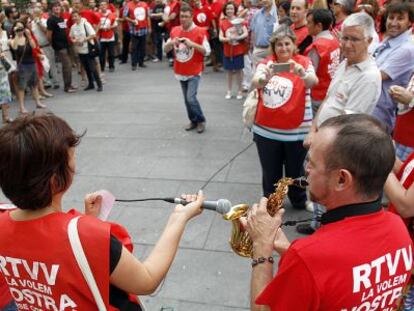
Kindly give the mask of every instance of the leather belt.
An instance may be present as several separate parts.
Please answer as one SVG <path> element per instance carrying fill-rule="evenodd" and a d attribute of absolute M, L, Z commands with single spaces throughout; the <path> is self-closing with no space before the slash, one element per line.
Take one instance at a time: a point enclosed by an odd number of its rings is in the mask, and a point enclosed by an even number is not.
<path fill-rule="evenodd" d="M 269 47 L 269 45 L 263 46 L 259 46 L 257 45 L 254 47 L 258 48 L 265 49 Z"/>

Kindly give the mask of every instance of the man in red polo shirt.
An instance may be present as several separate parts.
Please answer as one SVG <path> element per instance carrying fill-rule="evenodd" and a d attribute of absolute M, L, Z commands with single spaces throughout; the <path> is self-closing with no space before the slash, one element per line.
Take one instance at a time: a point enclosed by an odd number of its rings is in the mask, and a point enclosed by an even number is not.
<path fill-rule="evenodd" d="M 193 21 L 193 12 L 190 6 L 183 4 L 180 9 L 180 25 L 173 28 L 171 32 L 170 37 L 164 47 L 166 52 L 173 50 L 175 55 L 174 70 L 176 77 L 180 82 L 183 93 L 188 116 L 190 122 L 185 128 L 186 131 L 196 129 L 198 133 L 204 132 L 206 120 L 201 109 L 200 103 L 196 97 L 199 83 L 204 66 L 204 57 L 210 54 L 210 48 L 205 29 L 196 26 Z"/>

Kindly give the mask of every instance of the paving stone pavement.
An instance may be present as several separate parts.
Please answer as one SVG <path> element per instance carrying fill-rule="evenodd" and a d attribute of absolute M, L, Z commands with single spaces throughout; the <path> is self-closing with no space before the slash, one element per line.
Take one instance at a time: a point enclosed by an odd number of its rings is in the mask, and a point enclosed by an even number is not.
<path fill-rule="evenodd" d="M 214 73 L 208 67 L 202 77 L 198 96 L 207 119 L 207 130 L 202 134 L 182 130 L 187 121 L 180 86 L 166 63 L 148 64 L 148 68 L 131 71 L 128 65 L 119 65 L 114 73 L 106 73 L 107 82 L 102 93 L 81 90 L 74 94 L 65 94 L 62 90 L 52 91 L 56 96 L 45 101 L 51 111 L 67 120 L 78 132 L 87 131 L 77 151 L 77 171 L 74 182 L 64 199 L 64 210 L 74 207 L 82 210 L 84 194 L 100 189 L 107 189 L 118 198 L 128 199 L 154 197 L 176 196 L 182 193 L 195 193 L 211 175 L 252 141 L 252 136 L 243 126 L 241 121 L 242 101 L 224 99 L 226 82 L 224 73 Z M 189 223 L 180 244 L 177 255 L 165 280 L 153 296 L 141 297 L 148 310 L 183 311 L 228 311 L 249 309 L 249 296 L 250 260 L 233 254 L 228 244 L 231 229 L 231 225 L 214 212 L 206 211 Z M 205 189 L 205 196 L 211 200 L 226 198 L 233 203 L 253 203 L 259 200 L 261 193 L 261 171 L 256 149 L 254 145 L 236 159 L 212 180 Z M 136 255 L 142 260 L 149 254 L 161 233 L 173 206 L 167 203 L 153 201 L 136 203 L 116 203 L 109 219 L 124 225 L 133 237 Z M 307 211 L 294 211 L 287 201 L 285 219 L 301 219 L 311 217 Z M 293 239 L 298 237 L 292 228 L 286 228 L 287 235 Z M 27 109 L 34 109 L 34 101 L 28 101 Z M 16 115 L 16 103 L 12 109 L 12 116 Z M 5 201 L 4 196 L 0 194 L 0 200 Z"/>

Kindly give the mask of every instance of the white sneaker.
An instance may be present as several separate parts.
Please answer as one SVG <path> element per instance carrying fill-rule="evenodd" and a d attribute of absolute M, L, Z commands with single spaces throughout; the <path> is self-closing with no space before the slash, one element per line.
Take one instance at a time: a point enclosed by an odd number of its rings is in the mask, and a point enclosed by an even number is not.
<path fill-rule="evenodd" d="M 153 60 L 152 58 L 152 62 L 155 63 L 156 63 L 160 61 L 156 56 Z"/>
<path fill-rule="evenodd" d="M 231 92 L 227 92 L 226 96 L 225 94 L 225 99 L 228 100 L 232 98 Z"/>
<path fill-rule="evenodd" d="M 242 100 L 243 98 L 243 96 L 241 92 L 239 92 L 236 97 L 237 100 Z"/>
<path fill-rule="evenodd" d="M 314 212 L 314 206 L 313 202 L 312 202 L 308 200 L 305 204 L 306 210 L 312 213 Z"/>

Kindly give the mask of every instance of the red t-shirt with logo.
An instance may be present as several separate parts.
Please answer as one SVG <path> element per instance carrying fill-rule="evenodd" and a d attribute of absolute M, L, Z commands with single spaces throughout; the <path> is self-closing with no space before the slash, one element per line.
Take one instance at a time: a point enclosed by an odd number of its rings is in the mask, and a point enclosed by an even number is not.
<path fill-rule="evenodd" d="M 247 50 L 247 40 L 242 41 L 226 42 L 223 43 L 224 51 L 224 56 L 229 57 L 236 56 L 245 54 Z M 226 18 L 220 21 L 220 28 L 224 36 L 224 37 L 228 38 L 232 36 L 232 35 L 237 36 L 242 34 L 242 27 L 247 25 L 245 23 L 237 27 L 232 24 L 231 21 Z"/>
<path fill-rule="evenodd" d="M 208 29 L 212 27 L 212 22 L 214 19 L 214 14 L 211 9 L 208 5 L 205 5 L 200 8 L 193 7 L 193 20 L 196 25 L 200 27 L 202 27 Z"/>
<path fill-rule="evenodd" d="M 279 268 L 275 277 L 258 297 L 256 303 L 270 306 L 272 311 L 288 310 L 303 311 L 320 311 L 391 310 L 396 306 L 398 300 L 411 275 L 412 263 L 412 242 L 407 230 L 399 216 L 385 211 L 380 211 L 375 213 L 366 215 L 349 217 L 337 222 L 331 223 L 323 226 L 311 236 L 294 241 L 279 262 Z"/>
<path fill-rule="evenodd" d="M 148 20 L 149 12 L 149 8 L 148 4 L 142 1 L 140 1 L 136 3 L 135 2 L 131 2 L 127 3 L 129 12 L 128 17 L 133 20 L 137 21 L 136 27 L 135 25 L 136 30 L 146 28 L 150 27 L 149 26 Z"/>
<path fill-rule="evenodd" d="M 115 32 L 114 34 L 114 29 L 104 30 L 103 29 L 104 27 L 107 28 L 114 25 L 116 18 L 114 14 L 109 11 L 105 14 L 100 13 L 100 22 L 101 28 L 99 31 L 99 35 L 101 39 L 109 40 L 110 39 L 114 38 Z"/>

